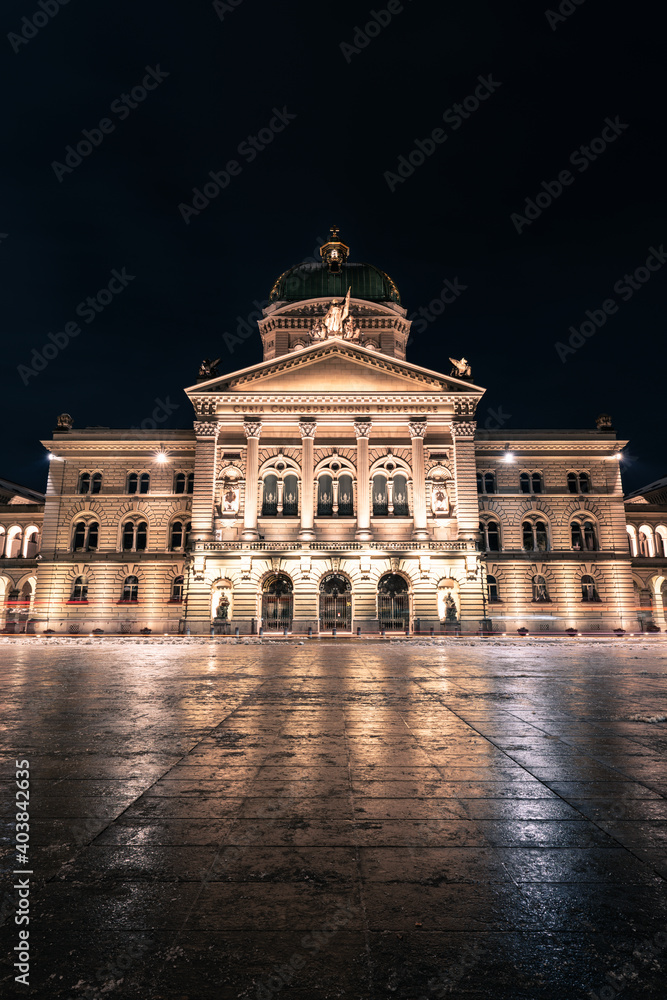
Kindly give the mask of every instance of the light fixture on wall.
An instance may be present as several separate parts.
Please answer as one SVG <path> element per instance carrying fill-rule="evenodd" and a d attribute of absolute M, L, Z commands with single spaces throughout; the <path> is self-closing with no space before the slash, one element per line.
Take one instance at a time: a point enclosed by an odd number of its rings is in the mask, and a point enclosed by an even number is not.
<path fill-rule="evenodd" d="M 155 454 L 155 461 L 160 464 L 165 464 L 168 460 L 168 454 L 166 450 L 162 445 L 157 450 Z"/>
<path fill-rule="evenodd" d="M 507 442 L 502 457 L 502 461 L 505 463 L 513 463 L 517 460 L 514 454 L 510 449 L 510 446 Z"/>

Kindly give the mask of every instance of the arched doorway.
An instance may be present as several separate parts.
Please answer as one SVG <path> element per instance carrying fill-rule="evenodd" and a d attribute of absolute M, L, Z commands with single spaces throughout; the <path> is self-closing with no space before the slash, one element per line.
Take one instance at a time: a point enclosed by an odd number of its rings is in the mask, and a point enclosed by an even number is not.
<path fill-rule="evenodd" d="M 321 631 L 329 631 L 334 628 L 344 631 L 350 631 L 352 623 L 351 583 L 347 578 L 337 573 L 331 573 L 324 576 L 320 584 L 319 609 L 319 626 Z"/>
<path fill-rule="evenodd" d="M 291 631 L 293 612 L 293 583 L 285 574 L 272 574 L 264 583 L 262 598 L 262 611 L 263 627 L 268 630 L 282 630 L 286 628 Z"/>
<path fill-rule="evenodd" d="M 381 578 L 378 584 L 378 616 L 380 628 L 388 630 L 405 630 L 409 625 L 410 614 L 408 585 L 406 580 L 397 574 L 388 573 Z"/>

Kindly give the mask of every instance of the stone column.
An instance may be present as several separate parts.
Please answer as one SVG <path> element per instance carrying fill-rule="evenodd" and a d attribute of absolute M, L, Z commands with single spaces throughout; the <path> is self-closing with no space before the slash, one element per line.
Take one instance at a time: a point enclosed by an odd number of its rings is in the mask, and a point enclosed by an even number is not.
<path fill-rule="evenodd" d="M 357 528 L 355 537 L 360 541 L 369 541 L 372 536 L 370 524 L 369 463 L 369 439 L 372 426 L 371 421 L 355 421 L 354 426 L 357 442 Z"/>
<path fill-rule="evenodd" d="M 196 444 L 192 506 L 192 531 L 191 536 L 194 540 L 209 541 L 214 540 L 214 516 L 216 465 L 216 446 L 219 427 L 215 421 L 194 421 L 194 428 L 196 436 Z"/>
<path fill-rule="evenodd" d="M 315 540 L 314 521 L 314 439 L 316 431 L 316 421 L 303 420 L 298 423 L 302 439 L 302 451 L 301 474 L 302 485 L 301 504 L 301 528 L 299 534 L 300 540 L 305 541 Z"/>
<path fill-rule="evenodd" d="M 247 420 L 244 423 L 244 431 L 247 440 L 246 457 L 244 522 L 242 539 L 248 541 L 256 540 L 258 537 L 257 522 L 259 443 L 262 425 L 261 421 Z"/>
<path fill-rule="evenodd" d="M 409 423 L 409 430 L 411 438 L 412 450 L 413 505 L 413 531 L 415 539 L 424 539 L 428 537 L 426 504 L 425 472 L 424 453 L 424 438 L 427 427 L 426 420 L 414 420 Z"/>
<path fill-rule="evenodd" d="M 477 423 L 473 420 L 455 420 L 450 427 L 454 444 L 454 453 L 456 500 L 456 512 L 459 539 L 477 539 L 479 530 L 479 500 L 476 484 L 476 469 L 474 436 Z"/>

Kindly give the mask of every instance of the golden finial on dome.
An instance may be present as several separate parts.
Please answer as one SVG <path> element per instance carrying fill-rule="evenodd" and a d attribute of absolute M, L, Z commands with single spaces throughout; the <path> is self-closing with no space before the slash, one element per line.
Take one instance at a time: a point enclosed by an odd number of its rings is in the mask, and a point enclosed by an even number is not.
<path fill-rule="evenodd" d="M 337 226 L 330 227 L 331 239 L 320 247 L 320 254 L 323 260 L 327 265 L 330 272 L 335 273 L 340 272 L 342 264 L 348 259 L 350 248 L 338 239 L 340 230 Z"/>

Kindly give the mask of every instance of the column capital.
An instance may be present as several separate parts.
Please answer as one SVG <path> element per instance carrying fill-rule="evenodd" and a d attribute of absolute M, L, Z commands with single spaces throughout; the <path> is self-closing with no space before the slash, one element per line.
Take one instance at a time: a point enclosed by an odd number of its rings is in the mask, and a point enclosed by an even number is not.
<path fill-rule="evenodd" d="M 354 421 L 354 427 L 356 438 L 369 438 L 372 427 L 372 421 L 368 420 L 369 421 Z"/>
<path fill-rule="evenodd" d="M 472 420 L 473 421 L 453 421 L 451 425 L 451 431 L 454 439 L 463 438 L 473 438 L 475 433 L 476 425 L 476 421 Z"/>
<path fill-rule="evenodd" d="M 299 428 L 302 439 L 314 439 L 316 432 L 317 425 L 316 421 L 310 420 L 301 420 L 299 423 Z"/>
<path fill-rule="evenodd" d="M 427 430 L 427 422 L 424 420 L 411 420 L 408 425 L 411 439 L 420 438 L 424 438 Z"/>
<path fill-rule="evenodd" d="M 252 438 L 259 439 L 262 427 L 262 422 L 254 420 L 244 420 L 243 428 L 246 438 Z"/>
<path fill-rule="evenodd" d="M 219 429 L 219 425 L 217 422 L 209 421 L 198 421 L 198 420 L 193 423 L 194 430 L 197 437 L 216 437 Z"/>

